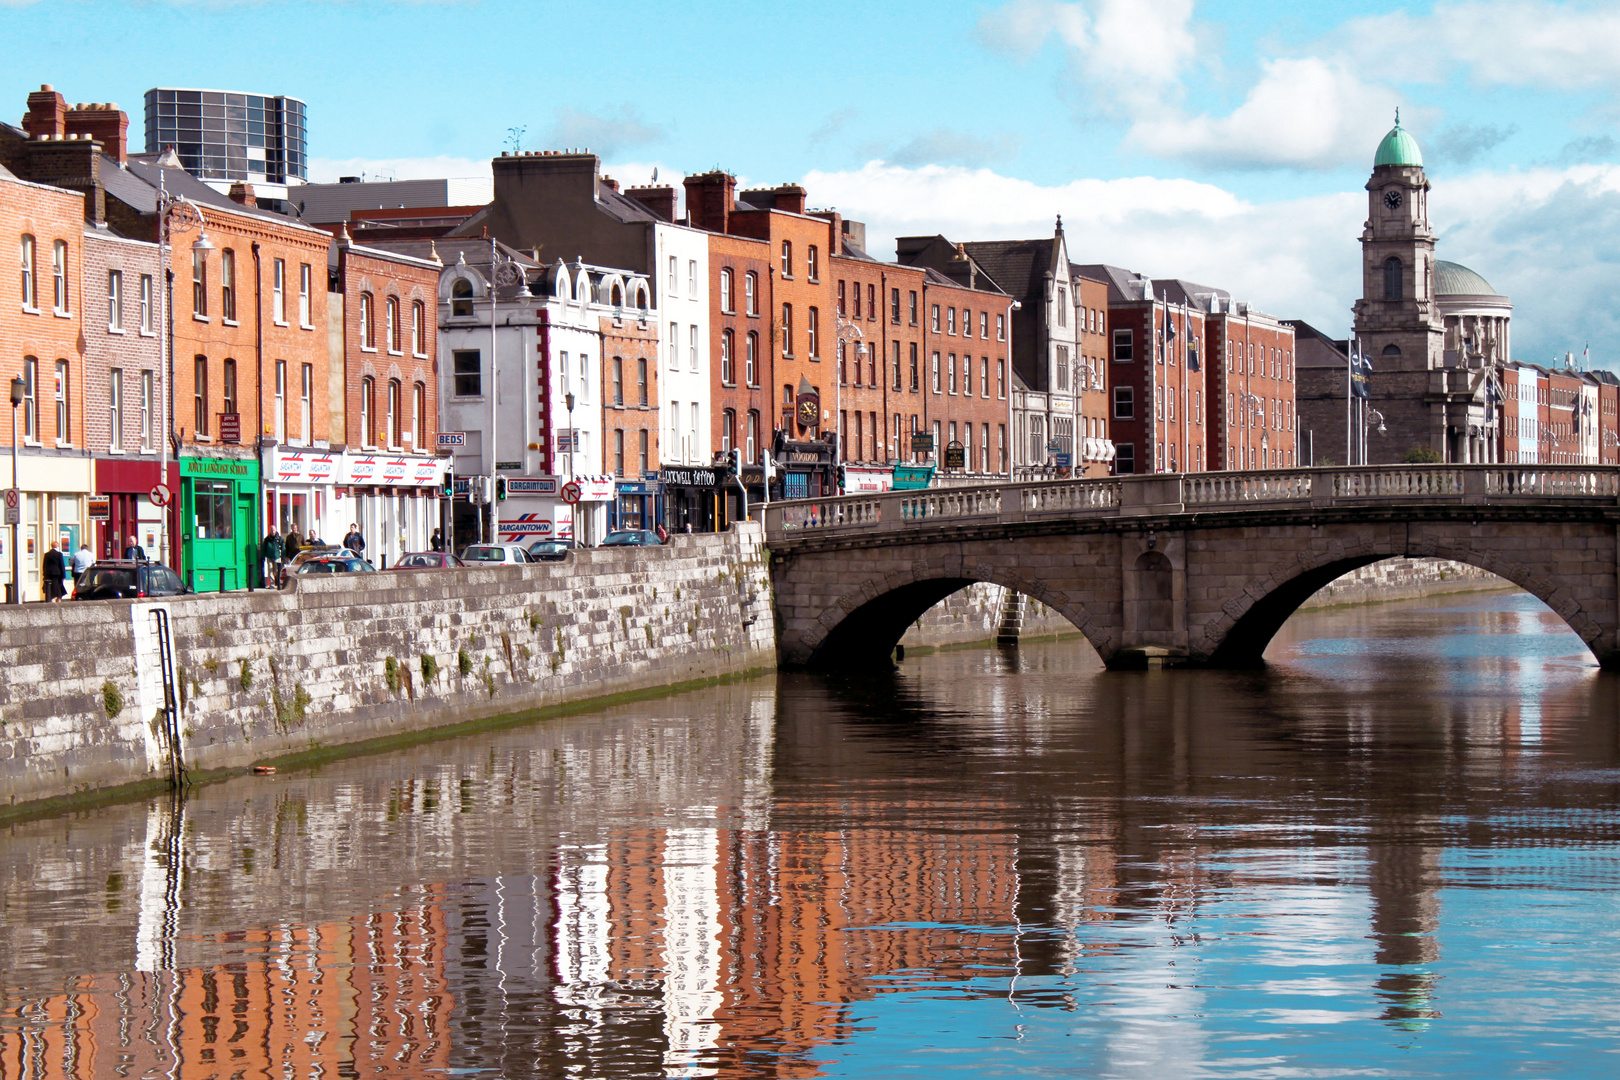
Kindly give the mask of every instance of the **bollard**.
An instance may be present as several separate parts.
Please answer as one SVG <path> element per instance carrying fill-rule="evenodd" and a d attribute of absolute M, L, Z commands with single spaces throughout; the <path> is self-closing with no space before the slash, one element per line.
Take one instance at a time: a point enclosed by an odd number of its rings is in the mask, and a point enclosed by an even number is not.
<path fill-rule="evenodd" d="M 226 591 L 226 567 L 219 567 L 219 584 L 218 591 L 222 593 Z"/>
<path fill-rule="evenodd" d="M 380 559 L 381 563 L 380 570 L 387 571 L 387 555 L 383 554 Z"/>

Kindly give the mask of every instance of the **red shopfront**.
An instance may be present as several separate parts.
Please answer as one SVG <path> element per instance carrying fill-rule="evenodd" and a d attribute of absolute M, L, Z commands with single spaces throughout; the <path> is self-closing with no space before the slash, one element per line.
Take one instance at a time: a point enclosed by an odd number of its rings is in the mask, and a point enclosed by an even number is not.
<path fill-rule="evenodd" d="M 173 535 L 173 528 L 165 528 L 165 511 L 152 502 L 151 493 L 160 478 L 160 464 L 153 460 L 125 460 L 98 458 L 95 463 L 96 494 L 109 498 L 109 520 L 92 522 L 93 530 L 92 550 L 98 559 L 122 557 L 130 536 L 136 537 L 148 556 L 171 566 L 176 566 L 167 538 Z M 179 469 L 176 461 L 168 462 L 168 489 L 171 494 L 179 491 Z M 173 514 L 172 498 L 168 511 Z"/>

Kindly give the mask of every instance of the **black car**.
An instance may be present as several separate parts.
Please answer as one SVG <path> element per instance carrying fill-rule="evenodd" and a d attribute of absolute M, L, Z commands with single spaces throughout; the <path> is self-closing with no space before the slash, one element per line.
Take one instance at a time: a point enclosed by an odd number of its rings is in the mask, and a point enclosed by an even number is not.
<path fill-rule="evenodd" d="M 527 551 L 531 558 L 537 561 L 563 561 L 573 546 L 569 541 L 547 540 L 539 540 L 528 546 Z"/>
<path fill-rule="evenodd" d="M 74 600 L 92 600 L 160 597 L 186 595 L 192 593 L 174 571 L 161 563 L 131 560 L 103 560 L 92 564 L 78 579 L 74 595 Z"/>
<path fill-rule="evenodd" d="M 663 542 L 655 531 L 643 529 L 628 529 L 610 532 L 603 540 L 601 546 L 631 546 L 654 547 L 660 546 Z"/>

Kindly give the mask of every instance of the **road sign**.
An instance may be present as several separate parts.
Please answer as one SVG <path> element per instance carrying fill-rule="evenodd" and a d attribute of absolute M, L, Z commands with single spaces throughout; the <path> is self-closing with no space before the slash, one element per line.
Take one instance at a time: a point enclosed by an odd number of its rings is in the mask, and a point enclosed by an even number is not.
<path fill-rule="evenodd" d="M 170 490 L 166 484 L 159 483 L 150 490 L 149 495 L 151 502 L 155 505 L 161 507 L 166 506 L 170 500 L 171 496 Z"/>
<path fill-rule="evenodd" d="M 461 447 L 466 445 L 466 433 L 461 431 L 439 431 L 437 438 L 437 444 L 441 447 Z"/>
<path fill-rule="evenodd" d="M 21 499 L 19 489 L 9 488 L 4 491 L 4 523 L 8 525 L 15 525 L 20 524 L 20 507 Z"/>
<path fill-rule="evenodd" d="M 564 502 L 571 505 L 576 504 L 580 501 L 582 494 L 582 489 L 580 484 L 576 481 L 571 481 L 562 486 L 561 492 L 561 497 Z"/>

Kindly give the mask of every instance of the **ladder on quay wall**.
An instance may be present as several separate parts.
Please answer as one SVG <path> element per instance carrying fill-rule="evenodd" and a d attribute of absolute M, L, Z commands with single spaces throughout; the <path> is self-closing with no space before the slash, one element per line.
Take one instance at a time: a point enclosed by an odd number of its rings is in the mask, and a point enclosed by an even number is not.
<path fill-rule="evenodd" d="M 1002 613 L 996 636 L 997 647 L 1017 647 L 1021 633 L 1025 601 L 1023 594 L 1015 590 L 1003 586 Z"/>

